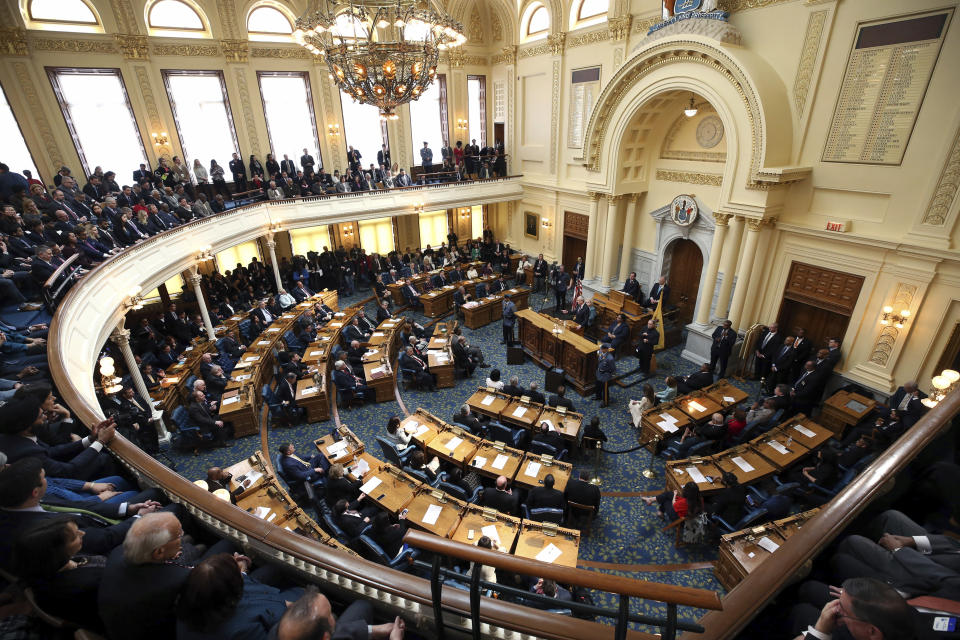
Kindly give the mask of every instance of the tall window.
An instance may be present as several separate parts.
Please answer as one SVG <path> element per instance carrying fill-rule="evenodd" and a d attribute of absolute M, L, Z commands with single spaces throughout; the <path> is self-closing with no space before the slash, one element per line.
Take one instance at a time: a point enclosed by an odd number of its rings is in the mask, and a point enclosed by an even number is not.
<path fill-rule="evenodd" d="M 194 2 L 186 0 L 154 0 L 145 6 L 146 16 L 146 21 L 150 35 L 176 37 L 209 37 L 209 33 L 205 19 L 201 15 L 200 10 Z"/>
<path fill-rule="evenodd" d="M 47 72 L 86 175 L 90 175 L 98 165 L 105 171 L 112 170 L 123 176 L 147 161 L 146 154 L 122 78 L 119 69 L 47 68 Z"/>
<path fill-rule="evenodd" d="M 530 41 L 545 38 L 548 34 L 550 26 L 550 17 L 549 13 L 544 5 L 539 3 L 534 3 L 527 8 L 521 21 L 522 37 L 523 41 Z"/>
<path fill-rule="evenodd" d="M 378 108 L 372 105 L 355 102 L 350 96 L 341 91 L 340 95 L 344 125 L 345 144 L 353 147 L 361 153 L 361 162 L 363 167 L 369 167 L 370 163 L 376 164 L 377 152 L 381 150 L 381 145 L 388 144 L 386 125 L 380 118 Z"/>
<path fill-rule="evenodd" d="M 425 248 L 428 244 L 433 248 L 439 247 L 446 239 L 448 232 L 448 226 L 447 213 L 444 209 L 438 211 L 426 212 L 419 215 L 420 239 L 421 247 Z"/>
<path fill-rule="evenodd" d="M 216 254 L 216 260 L 218 267 L 221 272 L 228 270 L 234 270 L 239 262 L 245 267 L 255 258 L 262 260 L 258 243 L 255 241 L 249 241 L 229 248 Z"/>
<path fill-rule="evenodd" d="M 163 70 L 162 74 L 173 113 L 178 134 L 187 165 L 192 167 L 194 158 L 198 158 L 205 167 L 209 168 L 211 159 L 215 159 L 229 173 L 227 166 L 234 152 L 240 152 L 222 73 L 218 71 L 187 71 Z"/>
<path fill-rule="evenodd" d="M 311 155 L 322 165 L 312 98 L 307 72 L 257 72 L 272 152 L 278 163 L 285 153 L 297 163 L 303 149 L 307 148 Z"/>
<path fill-rule="evenodd" d="M 568 148 L 582 148 L 586 129 L 600 90 L 600 78 L 601 66 L 575 70 L 571 74 L 571 83 L 568 130 Z"/>
<path fill-rule="evenodd" d="M 477 140 L 480 147 L 486 146 L 486 77 L 470 75 L 467 80 L 468 84 L 468 90 L 469 138 Z"/>
<path fill-rule="evenodd" d="M 0 87 L 0 151 L 0 161 L 8 165 L 12 172 L 21 173 L 26 168 L 33 173 L 34 178 L 41 179 L 29 150 L 2 87 Z"/>
<path fill-rule="evenodd" d="M 573 29 L 584 27 L 606 21 L 609 8 L 609 0 L 580 0 L 574 4 L 571 10 L 570 28 Z"/>
<path fill-rule="evenodd" d="M 313 251 L 320 252 L 324 246 L 330 247 L 335 246 L 331 239 L 329 225 L 316 226 L 298 229 L 292 229 L 289 231 L 292 249 L 294 255 L 307 255 L 308 252 Z"/>
<path fill-rule="evenodd" d="M 26 26 L 31 29 L 52 30 L 76 32 L 103 32 L 102 26 L 92 5 L 88 0 L 30 0 L 25 5 L 22 1 L 20 4 Z"/>
<path fill-rule="evenodd" d="M 482 237 L 483 227 L 483 205 L 475 205 L 471 207 L 471 237 L 475 239 Z"/>
<path fill-rule="evenodd" d="M 421 95 L 419 99 L 410 103 L 410 109 L 413 156 L 411 166 L 421 164 L 420 151 L 423 147 L 423 142 L 427 141 L 434 154 L 434 163 L 439 165 L 442 161 L 440 151 L 445 141 L 452 143 L 449 138 L 448 127 L 447 108 L 446 75 L 438 74 L 437 78 Z"/>
<path fill-rule="evenodd" d="M 264 2 L 250 11 L 247 20 L 247 29 L 251 40 L 288 42 L 292 41 L 293 24 L 290 17 L 279 7 L 283 6 L 270 2 Z"/>
<path fill-rule="evenodd" d="M 182 275 L 178 273 L 167 280 L 164 284 L 167 290 L 168 296 L 175 296 L 181 293 L 184 287 L 184 283 Z M 148 292 L 144 297 L 145 301 L 157 300 L 160 298 L 159 287 Z"/>
<path fill-rule="evenodd" d="M 391 217 L 386 217 L 369 220 L 364 220 L 359 222 L 359 233 L 361 246 L 366 250 L 367 254 L 378 253 L 382 255 L 386 255 L 395 248 L 395 244 L 393 230 L 393 222 Z"/>

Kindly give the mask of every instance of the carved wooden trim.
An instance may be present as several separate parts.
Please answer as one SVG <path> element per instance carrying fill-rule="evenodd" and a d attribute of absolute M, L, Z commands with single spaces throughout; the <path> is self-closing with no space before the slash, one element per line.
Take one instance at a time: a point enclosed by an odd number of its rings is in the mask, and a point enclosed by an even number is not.
<path fill-rule="evenodd" d="M 822 10 L 810 14 L 807 25 L 806 32 L 793 88 L 794 100 L 797 116 L 802 115 L 805 108 L 807 97 L 812 76 L 815 67 L 826 18 L 828 14 L 828 10 Z"/>
<path fill-rule="evenodd" d="M 881 366 L 886 366 L 892 353 L 896 342 L 902 330 L 891 324 L 884 327 L 877 339 L 870 361 Z M 900 283 L 893 305 L 894 309 L 910 309 L 917 287 L 909 284 Z"/>
<path fill-rule="evenodd" d="M 934 226 L 943 226 L 948 216 L 950 207 L 956 198 L 960 185 L 960 128 L 957 129 L 951 150 L 946 159 L 939 179 L 930 202 L 927 207 L 921 223 Z"/>

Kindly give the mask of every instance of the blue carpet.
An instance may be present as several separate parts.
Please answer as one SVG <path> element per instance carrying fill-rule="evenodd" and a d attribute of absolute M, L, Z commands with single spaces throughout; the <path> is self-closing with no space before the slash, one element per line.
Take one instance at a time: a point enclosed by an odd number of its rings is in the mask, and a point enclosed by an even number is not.
<path fill-rule="evenodd" d="M 621 565 L 678 565 L 715 561 L 717 550 L 710 548 L 677 549 L 674 545 L 674 532 L 661 532 L 663 525 L 654 508 L 643 505 L 639 497 L 604 496 L 597 520 L 590 533 L 581 539 L 580 560 Z M 639 473 L 650 464 L 650 454 L 644 449 L 617 455 L 603 453 L 600 462 L 574 460 L 574 473 L 584 466 L 601 479 L 603 492 L 647 492 L 664 490 L 664 465 L 661 458 L 652 460 L 657 476 L 648 480 Z M 592 396 L 584 398 L 568 390 L 568 395 L 586 421 L 597 415 L 609 440 L 605 448 L 609 451 L 622 451 L 638 446 L 637 432 L 632 426 L 627 406 L 629 399 L 640 397 L 640 384 L 629 388 L 611 387 L 611 406 L 602 409 Z M 403 401 L 410 413 L 421 407 L 448 421 L 492 369 L 477 369 L 472 379 L 458 380 L 454 388 L 432 392 L 398 389 Z M 497 322 L 475 330 L 464 328 L 464 334 L 470 343 L 481 348 L 488 363 L 500 369 L 505 382 L 515 374 L 523 385 L 535 380 L 543 384 L 545 371 L 530 360 L 521 365 L 507 365 L 505 349 L 501 344 L 501 324 Z M 190 480 L 204 477 L 208 466 L 228 466 L 260 448 L 260 437 L 248 437 L 236 441 L 232 448 L 203 452 L 196 457 L 171 452 L 180 473 Z M 383 432 L 390 416 L 402 414 L 398 404 L 391 402 L 368 405 L 341 413 L 341 420 L 363 439 L 372 455 L 381 456 L 374 437 Z M 724 592 L 710 569 L 677 569 L 668 567 L 659 571 L 623 571 L 621 567 L 602 567 L 597 570 L 629 577 Z M 272 431 L 270 435 L 271 456 L 281 442 L 293 442 L 301 453 L 314 453 L 313 440 L 329 432 L 334 427 L 332 421 Z M 667 374 L 685 375 L 696 370 L 696 366 L 680 358 L 682 345 L 657 353 L 660 374 L 647 381 L 659 391 Z M 657 603 L 632 602 L 632 611 L 663 616 L 666 609 Z M 614 596 L 596 593 L 594 597 L 598 605 L 617 608 Z M 636 360 L 629 356 L 617 361 L 621 373 L 634 368 Z M 687 609 L 680 612 L 681 620 L 695 620 L 704 612 Z M 759 383 L 742 384 L 734 382 L 753 397 L 757 394 Z M 365 297 L 365 293 L 341 299 L 341 307 L 348 306 Z M 414 313 L 404 313 L 424 325 L 429 319 Z M 367 303 L 366 313 L 375 315 L 374 303 Z M 639 373 L 624 378 L 627 384 L 638 379 Z"/>

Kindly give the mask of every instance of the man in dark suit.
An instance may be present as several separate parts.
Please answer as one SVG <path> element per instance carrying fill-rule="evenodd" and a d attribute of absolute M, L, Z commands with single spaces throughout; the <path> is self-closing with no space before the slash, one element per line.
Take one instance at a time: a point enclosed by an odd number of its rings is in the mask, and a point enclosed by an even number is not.
<path fill-rule="evenodd" d="M 709 364 L 704 363 L 697 372 L 678 378 L 678 394 L 686 394 L 692 391 L 701 389 L 708 386 L 714 382 L 714 378 Z"/>
<path fill-rule="evenodd" d="M 530 383 L 526 395 L 530 398 L 531 402 L 533 402 L 541 404 L 545 404 L 545 397 L 543 393 L 539 391 L 539 387 L 538 383 L 534 381 Z"/>
<path fill-rule="evenodd" d="M 456 367 L 466 371 L 468 375 L 472 375 L 477 365 L 473 358 L 469 354 L 466 344 L 466 339 L 462 336 L 454 336 L 452 340 L 452 351 Z"/>
<path fill-rule="evenodd" d="M 251 313 L 251 315 L 256 316 L 265 327 L 270 325 L 273 321 L 275 319 L 273 314 L 267 307 L 267 300 L 261 300 L 258 305 Z"/>
<path fill-rule="evenodd" d="M 629 339 L 630 330 L 624 313 L 618 314 L 614 323 L 610 326 L 606 335 L 606 339 L 610 342 L 612 350 L 616 353 L 618 347 Z"/>
<path fill-rule="evenodd" d="M 419 293 L 412 283 L 413 282 L 408 282 L 403 287 L 402 291 L 411 306 L 422 306 L 419 297 Z"/>
<path fill-rule="evenodd" d="M 235 192 L 242 192 L 246 191 L 246 168 L 243 162 L 239 157 L 238 153 L 232 153 L 232 159 L 229 163 L 229 168 L 232 173 L 232 177 L 235 184 Z"/>
<path fill-rule="evenodd" d="M 651 359 L 655 348 L 659 341 L 660 335 L 654 320 L 650 319 L 647 324 L 647 327 L 640 333 L 638 343 L 636 349 L 636 353 L 639 363 L 640 368 L 645 377 L 649 377 Z"/>
<path fill-rule="evenodd" d="M 793 347 L 794 338 L 791 336 L 787 336 L 777 350 L 771 362 L 771 368 L 767 383 L 767 388 L 772 390 L 776 384 L 789 382 L 795 357 L 795 353 Z"/>
<path fill-rule="evenodd" d="M 296 179 L 297 175 L 296 166 L 295 162 L 289 158 L 287 154 L 284 154 L 283 159 L 280 163 L 280 167 L 281 173 L 286 173 L 288 177 L 292 179 Z"/>
<path fill-rule="evenodd" d="M 501 475 L 496 479 L 496 487 L 493 489 L 485 489 L 483 496 L 483 507 L 494 507 L 499 512 L 511 515 L 515 515 L 519 513 L 519 505 L 518 494 L 513 492 L 506 477 Z"/>
<path fill-rule="evenodd" d="M 553 474 L 547 474 L 543 480 L 543 487 L 531 489 L 528 494 L 527 499 L 525 504 L 529 510 L 540 508 L 550 508 L 563 509 L 565 504 L 563 494 L 554 488 L 555 480 Z"/>
<path fill-rule="evenodd" d="M 411 370 L 419 388 L 425 388 L 430 391 L 436 391 L 436 382 L 434 376 L 429 371 L 426 361 L 416 355 L 412 347 L 408 345 L 403 353 L 400 355 L 399 362 L 401 369 Z"/>
<path fill-rule="evenodd" d="M 725 374 L 727 368 L 729 357 L 735 344 L 737 337 L 736 332 L 732 330 L 732 322 L 726 319 L 719 328 L 718 326 L 712 334 L 710 369 L 711 373 L 715 370 L 718 362 L 720 367 L 718 375 L 722 378 Z"/>
<path fill-rule="evenodd" d="M 355 370 L 360 370 L 363 365 L 363 357 L 366 352 L 366 348 L 362 346 L 358 340 L 352 340 L 346 352 L 346 359 Z"/>
<path fill-rule="evenodd" d="M 796 328 L 796 337 L 794 341 L 794 362 L 791 375 L 791 380 L 794 380 L 800 376 L 804 369 L 804 363 L 812 356 L 814 347 L 812 342 L 805 336 L 805 330 L 802 328 Z"/>
<path fill-rule="evenodd" d="M 547 262 L 544 258 L 541 253 L 533 264 L 534 282 L 534 290 L 538 292 L 544 289 L 549 267 Z"/>
<path fill-rule="evenodd" d="M 545 422 L 542 422 L 536 435 L 531 441 L 531 445 L 534 443 L 539 443 L 553 448 L 555 452 L 553 455 L 559 455 L 564 449 L 564 443 L 561 436 Z"/>
<path fill-rule="evenodd" d="M 564 496 L 567 502 L 574 502 L 583 505 L 591 506 L 595 507 L 594 516 L 598 513 L 601 500 L 601 495 L 599 487 L 590 482 L 591 476 L 588 470 L 584 469 L 579 472 L 579 479 L 569 479 L 564 492 Z"/>
<path fill-rule="evenodd" d="M 461 285 L 454 293 L 453 298 L 456 311 L 457 310 L 458 314 L 463 312 L 461 310 L 463 306 L 469 299 L 469 294 L 466 293 L 465 287 Z"/>
<path fill-rule="evenodd" d="M 314 295 L 312 291 L 306 287 L 303 281 L 298 281 L 291 294 L 299 304 L 301 302 Z"/>
<path fill-rule="evenodd" d="M 828 353 L 827 360 L 831 371 L 833 370 L 842 358 L 842 353 L 840 349 L 840 341 L 836 338 L 828 338 Z"/>
<path fill-rule="evenodd" d="M 590 316 L 590 308 L 584 301 L 583 297 L 579 296 L 576 300 L 573 310 L 574 316 L 574 321 L 582 328 L 588 324 Z"/>
<path fill-rule="evenodd" d="M 571 278 L 569 274 L 565 272 L 563 265 L 559 265 L 554 275 L 554 289 L 556 304 L 556 311 L 565 311 L 566 301 L 566 292 L 572 285 Z"/>
<path fill-rule="evenodd" d="M 281 402 L 285 414 L 293 423 L 299 423 L 303 418 L 305 414 L 305 410 L 297 405 L 296 399 L 297 373 L 290 371 L 285 374 L 284 379 L 277 386 L 277 397 Z"/>
<path fill-rule="evenodd" d="M 928 395 L 919 390 L 916 382 L 907 380 L 890 398 L 886 407 L 879 405 L 876 412 L 881 415 L 887 415 L 890 411 L 895 410 L 901 416 L 904 423 L 908 428 L 917 422 L 927 410 L 926 406 L 922 404 L 922 400 Z"/>
<path fill-rule="evenodd" d="M 350 503 L 345 499 L 340 499 L 333 505 L 333 513 L 336 524 L 340 527 L 349 538 L 354 539 L 360 536 L 363 531 L 370 523 L 371 518 L 358 511 L 350 508 Z"/>
<path fill-rule="evenodd" d="M 640 284 L 637 280 L 635 272 L 631 272 L 622 289 L 622 291 L 632 298 L 634 301 L 638 301 L 642 296 L 642 292 Z"/>
<path fill-rule="evenodd" d="M 374 391 L 366 386 L 365 380 L 354 375 L 348 368 L 346 362 L 340 360 L 335 363 L 333 375 L 335 385 L 338 390 L 349 391 L 364 400 L 372 399 Z"/>
<path fill-rule="evenodd" d="M 389 302 L 385 299 L 380 302 L 377 311 L 377 315 L 376 319 L 378 325 L 392 318 L 393 317 L 389 309 Z"/>
<path fill-rule="evenodd" d="M 814 361 L 808 360 L 804 365 L 804 370 L 794 383 L 791 396 L 795 410 L 808 416 L 819 398 L 823 379 L 826 377 L 823 372 L 817 369 Z"/>
<path fill-rule="evenodd" d="M 36 254 L 31 263 L 31 274 L 35 283 L 40 287 L 53 275 L 57 268 L 53 263 L 53 256 L 51 248 L 45 245 L 40 245 L 35 249 Z"/>
<path fill-rule="evenodd" d="M 762 331 L 759 337 L 755 353 L 756 362 L 755 365 L 755 377 L 758 379 L 768 377 L 770 373 L 772 364 L 782 344 L 778 330 L 778 323 L 771 323 L 766 329 Z"/>
<path fill-rule="evenodd" d="M 374 611 L 372 605 L 366 600 L 354 600 L 340 616 L 334 619 L 331 606 L 326 597 L 315 590 L 307 590 L 303 596 L 287 608 L 279 623 L 271 629 L 269 636 L 272 640 L 309 640 L 315 638 L 336 640 L 402 639 L 404 634 L 404 622 L 399 616 L 392 622 L 374 625 Z"/>
<path fill-rule="evenodd" d="M 225 434 L 226 430 L 224 421 L 215 418 L 210 409 L 204 393 L 199 390 L 195 390 L 192 394 L 190 403 L 188 407 L 188 414 L 190 419 L 190 423 L 197 426 L 204 433 L 209 433 L 213 434 L 216 446 L 223 447 L 229 446 L 225 441 Z"/>
<path fill-rule="evenodd" d="M 650 294 L 646 301 L 646 307 L 655 308 L 661 299 L 664 310 L 665 309 L 668 301 L 669 291 L 669 287 L 666 283 L 666 278 L 662 275 L 651 289 Z"/>
<path fill-rule="evenodd" d="M 284 443 L 279 448 L 281 469 L 280 473 L 289 482 L 317 482 L 323 477 L 329 467 L 329 462 L 324 455 L 318 454 L 306 461 L 296 455 L 294 444 Z"/>
<path fill-rule="evenodd" d="M 139 169 L 134 171 L 132 175 L 133 181 L 136 184 L 142 184 L 146 180 L 152 183 L 154 178 L 153 172 L 149 170 L 145 164 L 140 164 Z"/>
<path fill-rule="evenodd" d="M 500 392 L 512 397 L 518 398 L 524 395 L 524 390 L 520 385 L 518 376 L 511 376 L 509 383 L 502 388 Z"/>
<path fill-rule="evenodd" d="M 506 344 L 508 348 L 513 345 L 513 328 L 516 321 L 516 306 L 510 294 L 506 294 L 503 299 L 502 318 L 502 322 L 503 344 Z"/>
<path fill-rule="evenodd" d="M 595 394 L 595 399 L 601 402 L 601 406 L 608 406 L 609 402 L 609 389 L 610 383 L 616 375 L 616 364 L 611 346 L 607 342 L 600 345 L 596 375 Z"/>
<path fill-rule="evenodd" d="M 556 394 L 551 395 L 547 402 L 547 406 L 554 407 L 563 407 L 570 411 L 576 411 L 575 407 L 572 401 L 565 397 L 565 393 L 566 389 L 564 385 L 558 385 Z"/>
<path fill-rule="evenodd" d="M 358 318 L 354 317 L 351 321 L 351 324 L 346 327 L 343 332 L 344 338 L 349 342 L 357 341 L 358 342 L 365 342 L 369 339 L 371 334 L 360 328 Z"/>

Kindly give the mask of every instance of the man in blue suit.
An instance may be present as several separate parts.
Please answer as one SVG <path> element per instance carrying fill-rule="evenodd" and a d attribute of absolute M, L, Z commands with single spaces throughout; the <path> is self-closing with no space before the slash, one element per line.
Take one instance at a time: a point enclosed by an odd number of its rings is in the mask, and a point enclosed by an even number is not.
<path fill-rule="evenodd" d="M 619 313 L 615 322 L 611 325 L 606 336 L 610 341 L 613 352 L 616 352 L 617 348 L 629 338 L 629 327 L 627 323 L 625 314 Z"/>
<path fill-rule="evenodd" d="M 286 443 L 279 446 L 281 473 L 289 482 L 301 482 L 308 481 L 312 483 L 316 482 L 323 477 L 330 465 L 325 456 L 318 454 L 306 461 L 296 455 L 294 444 Z"/>
<path fill-rule="evenodd" d="M 736 332 L 732 330 L 732 322 L 726 319 L 721 326 L 716 328 L 712 334 L 710 372 L 714 371 L 719 361 L 719 377 L 723 377 L 727 368 L 728 361 L 736 340 L 737 336 Z"/>
<path fill-rule="evenodd" d="M 665 309 L 668 300 L 669 292 L 669 287 L 666 283 L 666 277 L 661 276 L 651 289 L 650 294 L 647 300 L 646 307 L 655 308 L 661 299 Z"/>
<path fill-rule="evenodd" d="M 601 402 L 601 406 L 605 407 L 609 405 L 609 384 L 616 374 L 616 365 L 613 354 L 613 350 L 609 343 L 602 343 L 599 354 L 595 388 L 596 392 L 595 398 Z"/>
<path fill-rule="evenodd" d="M 508 348 L 513 344 L 513 329 L 515 322 L 516 306 L 510 294 L 506 294 L 503 301 L 502 318 L 503 340 L 503 344 L 506 344 Z"/>
<path fill-rule="evenodd" d="M 915 381 L 907 381 L 890 397 L 887 407 L 877 406 L 877 413 L 886 416 L 891 410 L 895 410 L 902 417 L 904 425 L 908 428 L 914 425 L 927 410 L 926 406 L 921 401 L 928 396 L 919 389 Z"/>
<path fill-rule="evenodd" d="M 366 381 L 351 373 L 343 360 L 338 360 L 335 364 L 333 375 L 335 386 L 340 390 L 346 390 L 351 391 L 357 396 L 364 400 L 372 399 L 373 395 L 373 391 L 366 386 Z"/>

